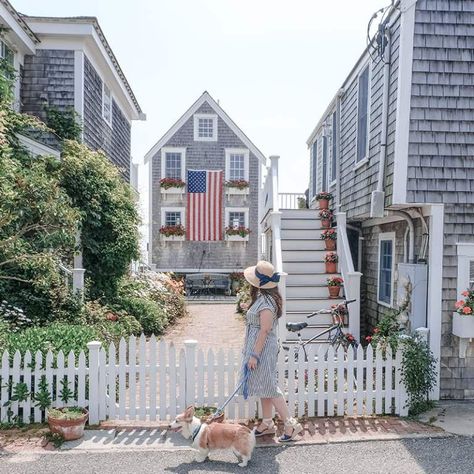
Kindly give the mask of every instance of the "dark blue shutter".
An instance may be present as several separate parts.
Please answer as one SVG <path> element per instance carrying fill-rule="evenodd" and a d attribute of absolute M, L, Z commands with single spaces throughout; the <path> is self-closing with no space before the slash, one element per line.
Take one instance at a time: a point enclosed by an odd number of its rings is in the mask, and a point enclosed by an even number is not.
<path fill-rule="evenodd" d="M 337 150 L 337 142 L 336 144 L 337 136 L 337 123 L 336 112 L 334 112 L 332 118 L 332 142 L 331 169 L 331 181 L 335 181 L 336 179 L 336 164 L 337 156 L 336 158 Z"/>
<path fill-rule="evenodd" d="M 328 158 L 328 154 L 327 137 L 323 135 L 322 140 L 323 153 L 322 180 L 322 191 L 327 191 L 327 186 Z"/>
<path fill-rule="evenodd" d="M 379 271 L 379 300 L 390 305 L 391 302 L 392 282 L 392 271 L 393 249 L 393 240 L 380 240 Z"/>
<path fill-rule="evenodd" d="M 318 142 L 316 139 L 312 147 L 312 197 L 316 196 L 317 192 L 317 158 L 318 160 L 317 153 L 317 148 Z"/>
<path fill-rule="evenodd" d="M 369 67 L 367 66 L 360 76 L 358 86 L 358 117 L 357 140 L 357 155 L 356 160 L 358 162 L 365 158 L 367 154 L 368 130 L 368 119 L 369 97 Z"/>

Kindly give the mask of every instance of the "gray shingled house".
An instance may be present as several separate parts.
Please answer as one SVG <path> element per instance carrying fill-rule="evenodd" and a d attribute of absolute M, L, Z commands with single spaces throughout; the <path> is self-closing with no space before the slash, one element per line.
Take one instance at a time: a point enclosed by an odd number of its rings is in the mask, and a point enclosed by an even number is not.
<path fill-rule="evenodd" d="M 256 261 L 259 254 L 260 241 L 258 229 L 259 217 L 259 192 L 264 156 L 208 93 L 204 92 L 201 96 L 151 149 L 145 156 L 145 162 L 149 167 L 150 211 L 149 263 L 159 271 L 175 271 L 183 273 L 229 273 L 239 271 Z M 196 206 L 198 194 L 209 201 Z"/>
<path fill-rule="evenodd" d="M 402 0 L 395 3 L 382 26 L 377 48 L 368 47 L 356 63 L 309 137 L 311 179 L 309 187 L 310 207 L 316 207 L 315 195 L 322 190 L 333 192 L 335 209 L 346 214 L 354 267 L 362 272 L 361 295 L 361 334 L 367 334 L 386 312 L 398 306 L 410 282 L 412 297 L 408 323 L 412 329 L 428 327 L 431 348 L 439 362 L 439 382 L 436 394 L 443 398 L 474 398 L 474 344 L 470 327 L 474 319 L 466 315 L 460 326 L 454 315 L 455 301 L 462 298 L 461 292 L 472 285 L 474 278 L 474 73 L 474 0 Z"/>
<path fill-rule="evenodd" d="M 72 108 L 78 113 L 83 125 L 82 141 L 93 150 L 101 149 L 120 170 L 128 182 L 134 170 L 131 163 L 131 124 L 133 120 L 143 120 L 145 117 L 126 78 L 95 17 L 60 18 L 56 17 L 35 17 L 19 14 L 7 0 L 0 0 L 0 22 L 5 28 L 1 40 L 1 56 L 8 58 L 19 73 L 15 86 L 16 108 L 26 113 L 30 113 L 46 120 L 46 107 L 53 107 L 62 110 Z M 36 153 L 57 153 L 57 143 L 50 137 L 42 137 L 39 142 L 23 136 L 23 143 Z"/>

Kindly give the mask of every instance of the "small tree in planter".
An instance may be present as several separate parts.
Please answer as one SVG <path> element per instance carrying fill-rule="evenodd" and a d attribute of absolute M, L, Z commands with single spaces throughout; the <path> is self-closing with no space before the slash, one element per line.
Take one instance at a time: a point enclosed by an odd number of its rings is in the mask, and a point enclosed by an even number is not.
<path fill-rule="evenodd" d="M 180 189 L 185 187 L 185 182 L 178 178 L 164 178 L 160 180 L 160 187 L 166 190 L 173 188 L 178 188 Z"/>
<path fill-rule="evenodd" d="M 340 277 L 331 276 L 333 277 L 328 278 L 327 281 L 330 298 L 338 298 L 340 293 L 340 290 L 343 284 L 343 279 Z"/>
<path fill-rule="evenodd" d="M 326 273 L 335 273 L 337 272 L 337 268 L 338 256 L 335 252 L 330 252 L 325 255 L 325 259 Z"/>
<path fill-rule="evenodd" d="M 333 199 L 333 195 L 331 193 L 327 192 L 321 192 L 316 195 L 316 200 L 318 201 L 319 205 L 319 209 L 328 209 L 329 205 L 329 201 Z"/>
<path fill-rule="evenodd" d="M 319 216 L 321 220 L 321 224 L 323 228 L 330 228 L 332 223 L 333 215 L 332 211 L 328 209 L 323 209 L 319 211 Z"/>
<path fill-rule="evenodd" d="M 335 250 L 336 248 L 337 233 L 335 229 L 330 228 L 325 230 L 321 233 L 321 239 L 325 240 L 326 250 Z"/>

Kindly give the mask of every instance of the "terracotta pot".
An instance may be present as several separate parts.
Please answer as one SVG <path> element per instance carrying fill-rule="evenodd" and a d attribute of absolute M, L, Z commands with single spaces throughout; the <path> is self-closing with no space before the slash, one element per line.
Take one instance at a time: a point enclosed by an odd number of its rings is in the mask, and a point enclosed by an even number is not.
<path fill-rule="evenodd" d="M 335 262 L 327 262 L 325 263 L 326 267 L 326 273 L 336 273 L 337 271 L 337 263 Z"/>
<path fill-rule="evenodd" d="M 332 239 L 326 239 L 325 242 L 325 246 L 326 250 L 335 250 L 336 248 L 336 241 Z"/>
<path fill-rule="evenodd" d="M 79 439 L 83 436 L 85 424 L 87 420 L 88 416 L 88 412 L 86 409 L 82 409 L 84 414 L 80 417 L 76 419 L 72 420 L 65 420 L 53 418 L 48 415 L 47 419 L 50 430 L 53 433 L 57 433 L 63 436 L 66 441 L 69 441 Z"/>
<path fill-rule="evenodd" d="M 321 224 L 323 228 L 330 228 L 331 226 L 331 220 L 329 219 L 321 219 Z"/>
<path fill-rule="evenodd" d="M 338 286 L 328 286 L 329 294 L 330 294 L 330 298 L 338 298 L 339 296 L 340 291 L 340 287 Z"/>
<path fill-rule="evenodd" d="M 328 209 L 329 205 L 329 200 L 325 199 L 323 199 L 318 201 L 319 203 L 319 209 Z"/>

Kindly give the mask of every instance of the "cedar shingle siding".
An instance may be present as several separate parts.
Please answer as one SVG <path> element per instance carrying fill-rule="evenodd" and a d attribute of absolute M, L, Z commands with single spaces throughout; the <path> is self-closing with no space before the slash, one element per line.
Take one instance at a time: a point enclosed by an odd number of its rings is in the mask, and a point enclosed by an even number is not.
<path fill-rule="evenodd" d="M 249 208 L 249 227 L 252 231 L 248 243 L 236 242 L 199 242 L 195 241 L 173 242 L 160 242 L 159 230 L 161 226 L 161 207 L 186 207 L 186 193 L 179 201 L 168 196 L 164 200 L 160 193 L 161 165 L 161 150 L 152 158 L 152 228 L 153 248 L 152 263 L 159 268 L 167 269 L 172 268 L 178 271 L 182 269 L 221 269 L 233 272 L 255 263 L 258 256 L 258 204 L 259 160 L 250 150 L 249 157 L 249 179 L 250 185 L 249 196 L 232 196 L 230 200 L 225 196 L 223 211 L 223 220 L 225 227 L 225 207 L 240 207 Z M 194 132 L 193 115 L 186 122 L 169 140 L 163 147 L 186 147 L 186 169 L 205 170 L 216 170 L 225 168 L 225 148 L 248 148 L 226 124 L 218 115 L 218 141 L 194 141 Z M 206 101 L 195 113 L 204 113 L 217 114 Z"/>
<path fill-rule="evenodd" d="M 443 304 L 441 378 L 441 396 L 451 398 L 474 398 L 474 353 L 471 348 L 466 359 L 458 357 L 458 338 L 451 335 L 453 310 L 456 297 L 457 279 L 456 242 L 474 242 L 474 107 L 474 1 L 468 0 L 431 1 L 419 0 L 416 7 L 415 24 L 412 95 L 411 104 L 407 197 L 408 202 L 445 203 L 445 221 L 443 291 Z"/>

